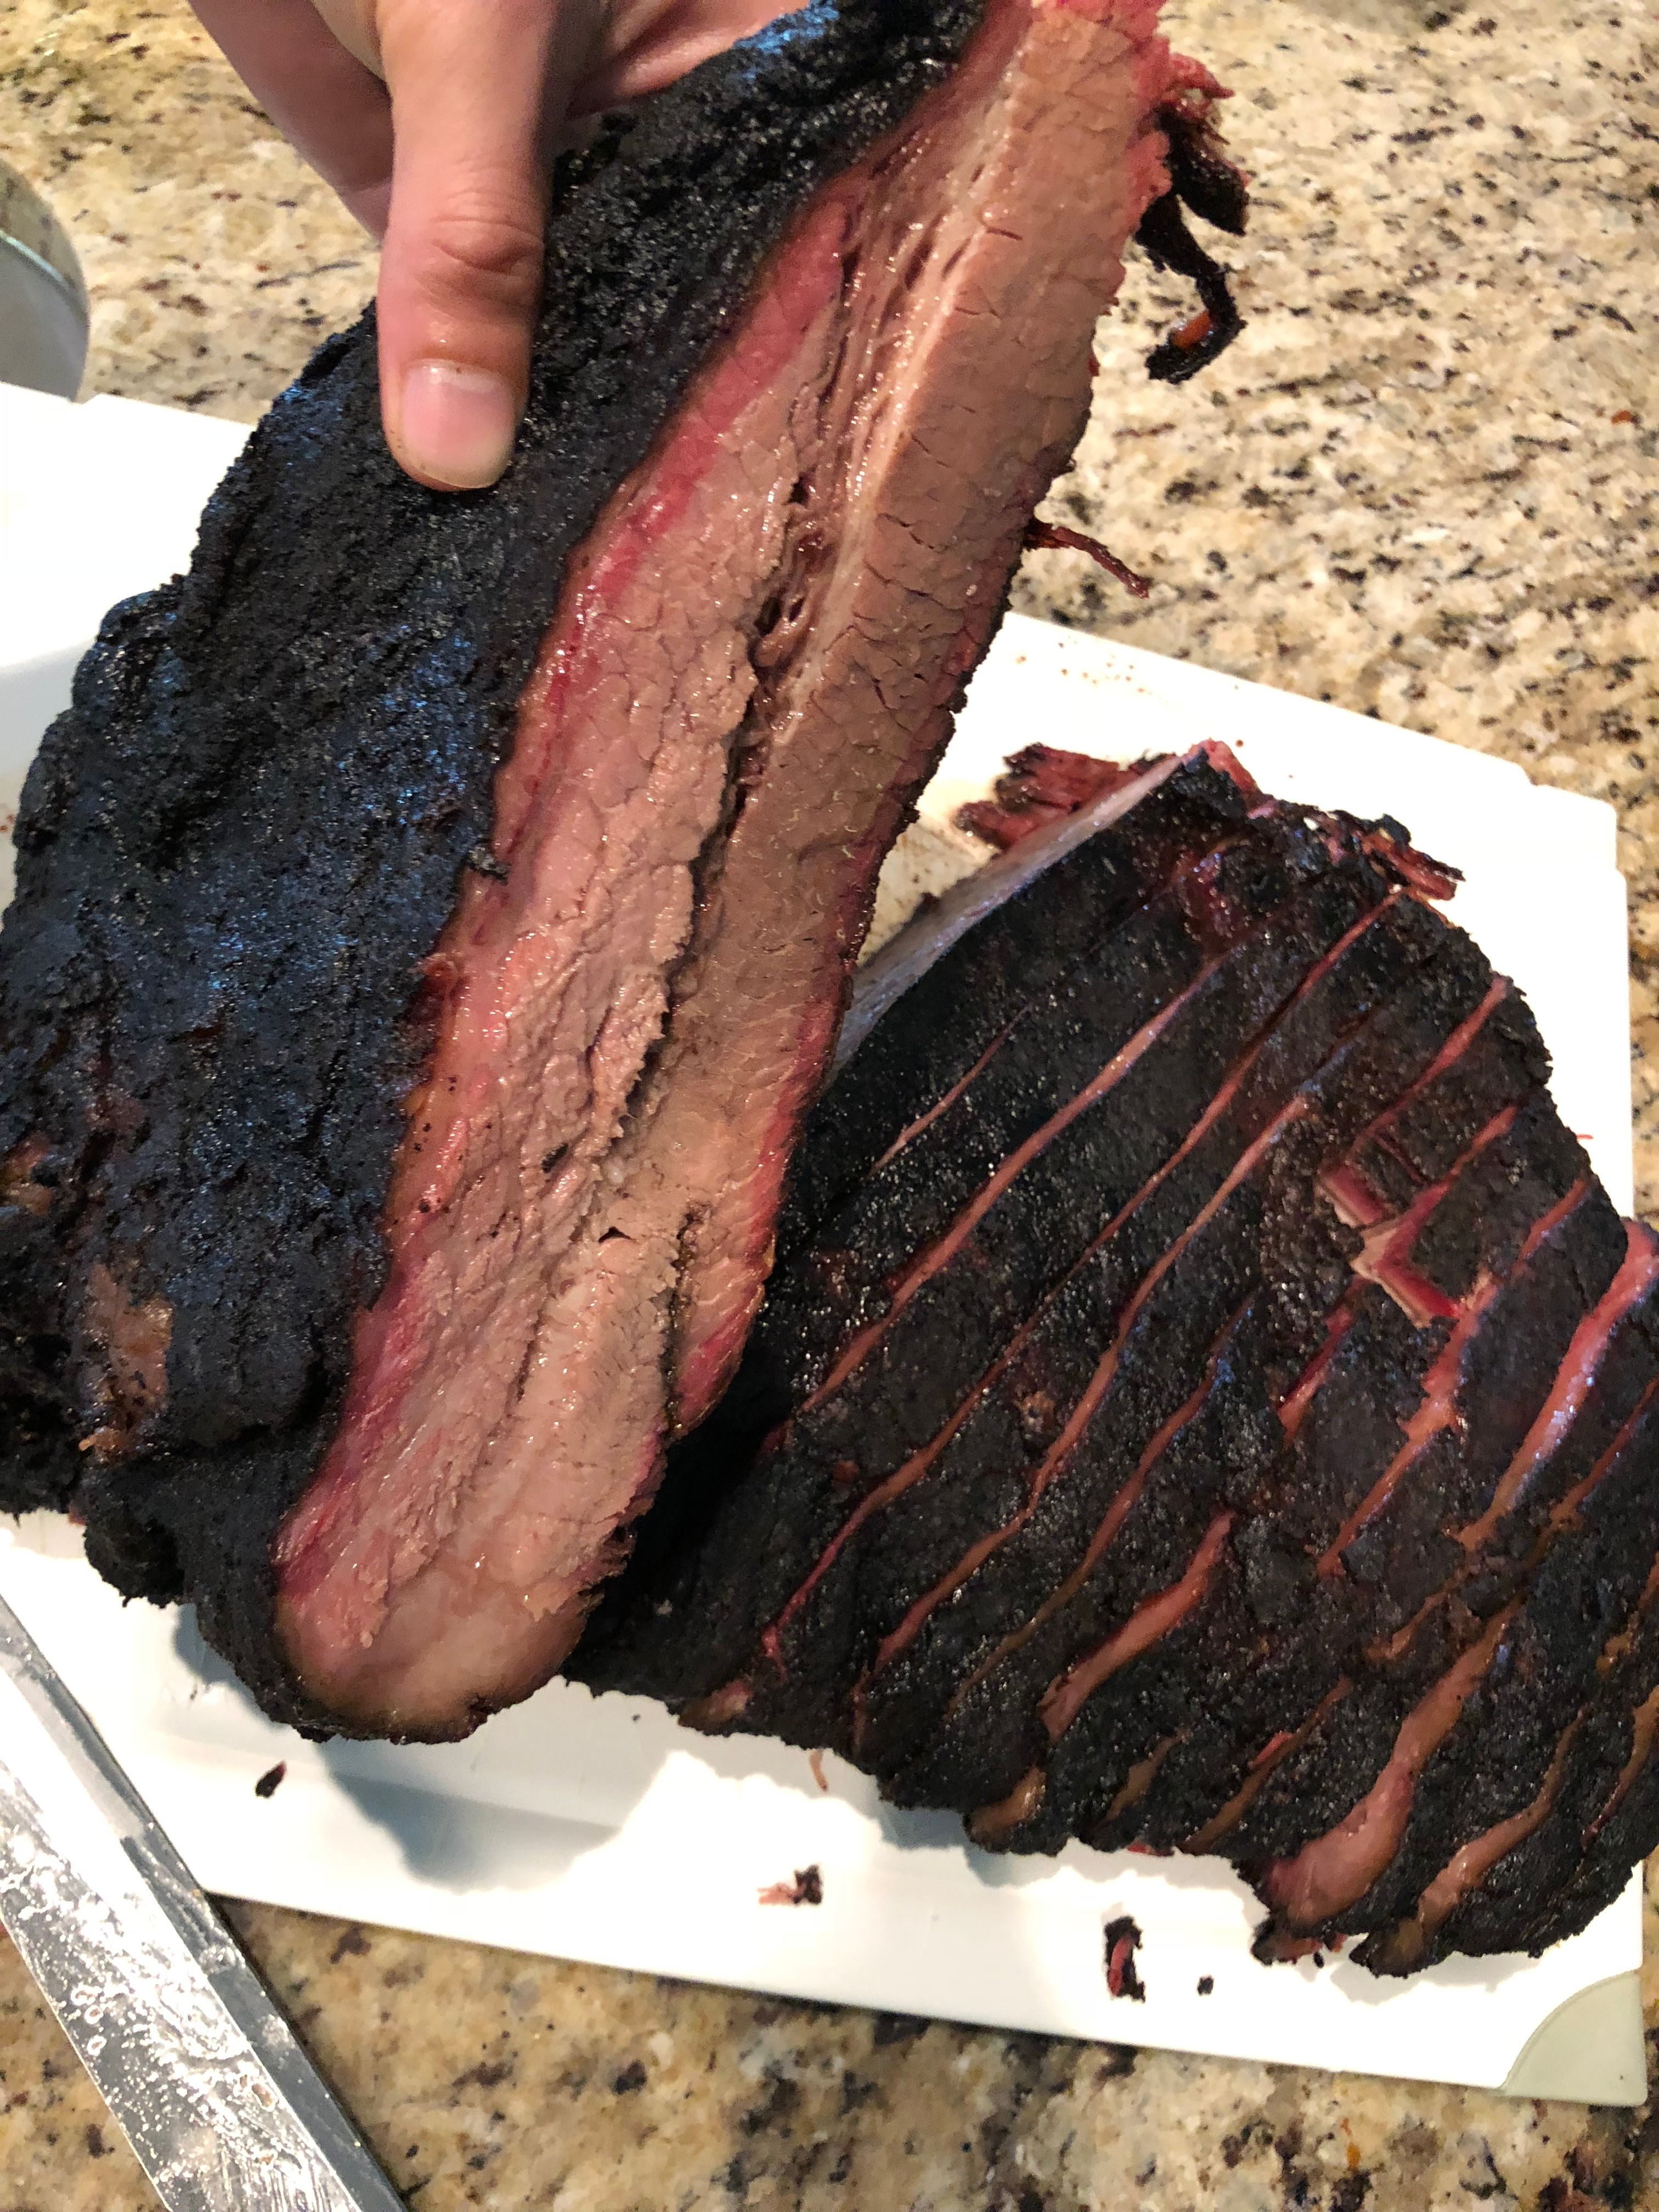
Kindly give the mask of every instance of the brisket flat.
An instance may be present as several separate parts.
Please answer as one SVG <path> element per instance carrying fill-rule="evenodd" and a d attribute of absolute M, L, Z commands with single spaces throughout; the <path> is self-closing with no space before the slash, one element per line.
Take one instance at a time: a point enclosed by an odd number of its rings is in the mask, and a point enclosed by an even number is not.
<path fill-rule="evenodd" d="M 664 1697 L 692 1723 L 838 1747 L 901 1804 L 955 1809 L 987 1847 L 1053 1851 L 1067 1841 L 1222 1853 L 1261 1890 L 1264 1958 L 1365 1934 L 1361 1959 L 1394 1973 L 1456 1949 L 1534 1948 L 1584 1924 L 1659 1833 L 1659 1245 L 1613 1209 L 1547 1096 L 1548 1060 L 1524 1002 L 1436 906 L 1452 884 L 1398 830 L 1267 801 L 1219 749 L 1127 772 L 1030 747 L 972 819 L 1003 852 L 883 951 L 860 980 L 842 1068 L 811 1115 L 784 1218 L 788 1242 L 732 1391 L 701 1433 L 678 1448 L 632 1563 L 606 1595 L 568 1670 L 592 1684 Z"/>
<path fill-rule="evenodd" d="M 309 1727 L 445 1737 L 547 1679 L 654 1487 L 667 1438 L 701 1419 L 727 1379 L 761 1295 L 788 1157 L 831 1048 L 881 860 L 946 736 L 954 701 L 991 635 L 1029 519 L 1085 417 L 1091 332 L 1144 210 L 1167 188 L 1160 107 L 1204 112 L 1213 88 L 1154 35 L 1155 0 L 823 0 L 695 71 L 560 170 L 528 412 L 513 467 L 489 493 L 437 495 L 402 477 L 379 437 L 373 319 L 325 346 L 258 430 L 209 510 L 190 574 L 112 614 L 31 774 L 18 829 L 19 892 L 0 940 L 0 1386 L 6 1431 L 0 1504 L 72 1505 L 94 1562 L 128 1594 L 185 1599 L 270 1712 Z M 1122 860 L 1108 901 L 1127 914 L 1162 873 L 1174 828 Z"/>

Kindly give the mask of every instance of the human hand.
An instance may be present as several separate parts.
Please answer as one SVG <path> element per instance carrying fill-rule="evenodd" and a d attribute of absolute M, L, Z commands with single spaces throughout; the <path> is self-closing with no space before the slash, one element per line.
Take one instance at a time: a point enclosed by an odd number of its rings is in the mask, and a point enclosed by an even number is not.
<path fill-rule="evenodd" d="M 573 120 L 654 91 L 799 2 L 795 0 L 192 0 L 198 15 L 274 120 L 383 246 L 378 293 L 381 409 L 387 441 L 402 466 L 434 489 L 474 489 L 494 482 L 507 465 L 526 394 L 531 336 L 542 286 L 544 227 L 551 161 Z"/>

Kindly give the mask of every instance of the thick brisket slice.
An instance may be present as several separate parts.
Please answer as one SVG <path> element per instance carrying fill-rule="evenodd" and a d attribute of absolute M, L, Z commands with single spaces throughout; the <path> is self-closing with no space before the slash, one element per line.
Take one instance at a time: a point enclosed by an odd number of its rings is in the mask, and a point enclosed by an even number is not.
<path fill-rule="evenodd" d="M 731 1368 L 760 1293 L 787 1160 L 829 1053 L 878 867 L 992 627 L 1030 514 L 1084 419 L 1091 328 L 1141 211 L 1164 183 L 1156 111 L 1176 75 L 1146 0 L 842 0 L 792 16 L 667 92 L 562 173 L 526 434 L 501 487 L 452 499 L 403 480 L 377 437 L 372 328 L 330 345 L 273 414 L 213 507 L 190 578 L 113 618 L 33 776 L 22 818 L 20 893 L 0 949 L 1 1150 L 19 1198 L 0 1213 L 0 1278 L 18 1502 L 53 1484 L 86 1514 L 91 1553 L 126 1589 L 196 1598 L 207 1630 L 274 1711 L 313 1724 L 442 1736 L 535 1685 L 559 1662 L 656 1479 L 666 1437 L 705 1413 Z"/>
<path fill-rule="evenodd" d="M 336 1705 L 442 1711 L 457 1681 L 488 1666 L 505 1695 L 520 1692 L 564 1654 L 624 1522 L 654 1481 L 667 1425 L 694 1425 L 728 1372 L 760 1294 L 785 1162 L 832 1040 L 848 966 L 867 917 L 876 867 L 942 739 L 960 677 L 982 648 L 1020 514 L 1075 433 L 1085 312 L 1125 206 L 1113 192 L 1082 216 L 1073 183 L 1139 126 L 1128 42 L 1083 15 L 1000 0 L 959 67 L 892 142 L 832 188 L 783 252 L 791 282 L 811 275 L 811 313 L 764 388 L 807 420 L 802 434 L 729 437 L 763 541 L 779 532 L 717 664 L 738 667 L 747 707 L 739 724 L 690 726 L 691 774 L 712 805 L 662 1041 L 659 1004 L 611 1001 L 587 1079 L 622 1079 L 590 1121 L 604 1151 L 566 1150 L 545 1203 L 558 1207 L 570 1176 L 592 1195 L 538 1282 L 510 1260 L 501 1279 L 510 1321 L 481 1300 L 458 1332 L 445 1284 L 397 1272 L 358 1348 L 357 1395 L 314 1493 L 284 1536 L 283 1617 Z M 544 655 L 556 688 L 579 652 L 608 688 L 623 665 L 634 701 L 643 603 L 601 633 L 574 606 Z M 655 879 L 664 804 L 657 768 L 641 788 L 641 842 L 632 854 L 606 811 L 620 904 Z M 456 1387 L 479 1400 L 476 1474 L 457 1498 L 450 1474 Z M 715 512 L 731 570 L 736 508 L 726 495 L 699 529 L 704 544 Z M 715 409 L 698 392 L 684 410 L 683 437 L 699 440 Z M 386 1485 L 410 1494 L 387 1559 Z M 985 404 L 987 384 L 1018 395 L 1018 429 Z M 557 1153 L 557 1130 L 538 1125 L 519 1160 Z M 470 1269 L 493 1222 L 482 1204 L 464 1241 Z M 650 592 L 659 605 L 696 553 L 689 544 Z M 499 1413 L 485 1404 L 484 1346 L 502 1395 Z M 737 778 L 723 821 L 729 726 Z M 380 1434 L 374 1419 L 390 1391 L 398 1417 Z M 1042 230 L 1054 244 L 1034 259 L 1024 239 Z"/>

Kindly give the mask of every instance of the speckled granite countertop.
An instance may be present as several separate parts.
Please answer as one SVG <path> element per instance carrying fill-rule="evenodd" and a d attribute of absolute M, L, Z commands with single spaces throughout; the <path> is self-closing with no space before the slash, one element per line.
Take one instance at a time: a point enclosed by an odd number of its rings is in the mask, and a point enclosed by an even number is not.
<path fill-rule="evenodd" d="M 1139 373 L 1149 341 L 1188 310 L 1139 264 L 1104 340 L 1097 416 L 1057 501 L 1158 580 L 1145 608 L 1111 595 L 1075 555 L 1035 556 L 1017 595 L 1021 606 L 1518 758 L 1534 775 L 1615 802 L 1631 888 L 1641 1193 L 1659 1210 L 1659 38 L 1641 0 L 1176 0 L 1171 27 L 1237 88 L 1231 135 L 1258 181 L 1253 240 L 1231 252 L 1250 329 L 1209 380 L 1171 394 Z M 991 2033 L 698 1989 L 251 1907 L 231 1908 L 253 1953 L 420 2212 L 463 2208 L 871 2208 L 871 2212 L 1164 2212 L 1538 2207 L 1547 2212 L 1659 2204 L 1659 2107 L 1631 2114 Z M 361 236 L 278 141 L 174 0 L 12 0 L 0 15 L 0 151 L 46 191 L 77 239 L 95 305 L 88 387 L 250 418 L 371 289 L 374 261 Z M 11 1952 L 0 1946 L 0 2212 L 133 2212 L 155 2202 Z M 1650 1940 L 1649 2035 L 1659 2033 L 1659 1946 Z"/>

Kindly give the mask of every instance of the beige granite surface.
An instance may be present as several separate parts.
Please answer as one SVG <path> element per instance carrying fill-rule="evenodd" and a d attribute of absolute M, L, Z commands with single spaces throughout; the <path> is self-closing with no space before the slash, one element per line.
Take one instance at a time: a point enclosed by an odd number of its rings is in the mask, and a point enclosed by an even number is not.
<path fill-rule="evenodd" d="M 1173 393 L 1141 378 L 1139 357 L 1189 304 L 1139 264 L 1106 331 L 1097 419 L 1054 514 L 1079 517 L 1158 580 L 1146 608 L 1109 592 L 1076 556 L 1033 556 L 1018 605 L 1518 758 L 1536 775 L 1614 801 L 1632 890 L 1641 1187 L 1659 1211 L 1659 28 L 1638 1 L 1178 0 L 1175 27 L 1237 88 L 1231 133 L 1258 181 L 1253 239 L 1228 251 L 1251 327 L 1208 379 Z M 1359 2212 L 1659 2206 L 1659 2105 L 1632 2114 L 1012 2036 L 745 1996 L 252 1908 L 231 1910 L 313 2049 L 421 2210 L 857 2206 L 860 2212 Z M 5 0 L 0 6 L 0 152 L 46 191 L 77 239 L 94 301 L 88 387 L 250 416 L 373 285 L 366 242 L 287 152 L 173 0 Z M 12 1953 L 0 1946 L 0 2212 L 136 2212 L 154 2200 Z M 1650 1910 L 1648 2021 L 1659 2034 L 1659 1978 Z"/>

